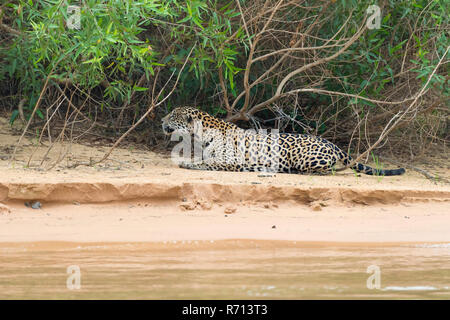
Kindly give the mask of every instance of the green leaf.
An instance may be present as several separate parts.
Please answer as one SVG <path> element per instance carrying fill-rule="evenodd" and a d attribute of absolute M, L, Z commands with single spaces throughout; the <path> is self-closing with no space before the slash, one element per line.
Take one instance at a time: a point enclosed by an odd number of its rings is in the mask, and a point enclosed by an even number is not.
<path fill-rule="evenodd" d="M 83 62 L 82 64 L 96 63 L 101 61 L 102 59 L 102 57 L 95 57 L 97 58 L 93 58 L 89 60 Z"/>
<path fill-rule="evenodd" d="M 13 126 L 14 121 L 15 121 L 19 114 L 19 112 L 17 109 L 13 111 L 11 115 L 10 122 L 9 120 L 11 126 L 12 124 Z"/>
<path fill-rule="evenodd" d="M 36 112 L 36 113 L 39 117 L 40 119 L 44 119 L 44 116 L 40 110 L 41 109 L 37 109 Z"/>
<path fill-rule="evenodd" d="M 149 88 L 143 87 L 133 86 L 133 90 L 135 91 L 142 92 L 140 91 L 145 91 L 149 90 Z"/>

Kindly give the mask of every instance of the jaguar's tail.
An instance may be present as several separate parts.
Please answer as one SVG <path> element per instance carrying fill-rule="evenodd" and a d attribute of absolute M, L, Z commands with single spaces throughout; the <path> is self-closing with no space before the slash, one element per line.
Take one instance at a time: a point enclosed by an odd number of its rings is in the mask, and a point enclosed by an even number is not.
<path fill-rule="evenodd" d="M 355 171 L 363 173 L 369 175 L 386 176 L 390 176 L 401 175 L 405 173 L 405 169 L 404 168 L 394 169 L 385 169 L 387 170 L 380 169 L 376 169 L 366 165 L 360 163 L 356 163 L 356 164 L 350 167 L 350 168 L 355 170 Z M 340 159 L 343 163 L 344 165 L 348 165 L 352 160 L 351 156 L 341 150 L 341 159 Z"/>

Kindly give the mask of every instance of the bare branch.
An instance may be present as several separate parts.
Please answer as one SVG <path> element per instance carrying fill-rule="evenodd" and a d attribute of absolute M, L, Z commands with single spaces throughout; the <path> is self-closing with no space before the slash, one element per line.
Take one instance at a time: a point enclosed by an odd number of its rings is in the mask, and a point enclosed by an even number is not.
<path fill-rule="evenodd" d="M 276 93 L 276 95 L 280 95 L 282 92 L 287 82 L 294 76 L 306 70 L 319 65 L 323 63 L 328 62 L 334 59 L 346 51 L 350 45 L 352 45 L 355 41 L 359 39 L 359 38 L 366 29 L 365 19 L 363 25 L 360 29 L 353 37 L 342 46 L 342 48 L 332 55 L 318 60 L 301 67 L 293 71 L 286 76 L 281 82 L 278 86 Z"/>
<path fill-rule="evenodd" d="M 238 119 L 246 118 L 270 104 L 274 102 L 280 98 L 285 95 L 282 91 L 286 83 L 294 76 L 311 68 L 330 61 L 334 59 L 346 51 L 350 45 L 352 45 L 362 34 L 366 30 L 365 19 L 363 24 L 359 31 L 352 36 L 337 52 L 329 56 L 320 59 L 305 65 L 293 71 L 284 77 L 278 86 L 275 94 L 269 99 L 251 108 L 248 112 L 248 114 L 244 115 L 244 110 L 240 112 L 240 114 L 233 116 L 228 119 L 232 121 Z M 238 100 L 239 96 L 235 99 Z M 292 91 L 289 93 L 293 93 Z"/>

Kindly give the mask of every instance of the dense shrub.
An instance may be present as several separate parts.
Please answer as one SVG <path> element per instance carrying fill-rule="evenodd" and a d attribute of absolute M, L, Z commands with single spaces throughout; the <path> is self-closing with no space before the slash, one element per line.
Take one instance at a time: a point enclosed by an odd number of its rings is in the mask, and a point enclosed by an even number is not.
<path fill-rule="evenodd" d="M 70 108 L 69 100 L 80 108 L 87 118 L 95 118 L 98 123 L 106 123 L 122 132 L 169 92 L 180 72 L 176 92 L 162 105 L 164 110 L 180 104 L 197 105 L 211 113 L 221 115 L 233 121 L 245 121 L 244 125 L 276 126 L 298 132 L 311 132 L 347 142 L 353 138 L 366 139 L 365 144 L 370 144 L 370 136 L 378 135 L 381 128 L 415 96 L 427 81 L 448 47 L 448 5 L 445 0 L 381 1 L 381 25 L 379 29 L 365 30 L 343 52 L 339 52 L 364 24 L 367 8 L 374 1 L 342 1 L 204 0 L 177 1 L 173 0 L 108 1 L 16 0 L 1 4 L 0 88 L 4 94 L 14 99 L 14 106 L 25 97 L 24 118 L 29 117 L 49 78 L 42 100 L 35 113 L 44 120 L 45 108 L 55 108 L 55 99 L 62 98 L 61 108 Z M 404 119 L 410 124 L 404 131 L 419 126 L 428 132 L 426 139 L 445 139 L 447 134 L 448 59 L 430 79 L 429 88 L 421 98 L 414 114 Z M 81 30 L 67 28 L 69 3 L 81 6 Z M 11 122 L 19 116 L 19 110 L 13 106 Z M 403 100 L 404 104 L 386 104 L 382 102 Z M 302 67 L 306 68 L 293 76 L 289 75 Z M 186 67 L 181 68 L 189 55 Z"/>

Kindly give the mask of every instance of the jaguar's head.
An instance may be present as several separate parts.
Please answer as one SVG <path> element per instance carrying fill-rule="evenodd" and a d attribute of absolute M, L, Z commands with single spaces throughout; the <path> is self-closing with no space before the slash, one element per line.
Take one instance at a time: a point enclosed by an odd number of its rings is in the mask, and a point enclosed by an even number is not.
<path fill-rule="evenodd" d="M 162 127 L 165 134 L 170 135 L 175 131 L 179 134 L 193 135 L 198 139 L 202 140 L 207 140 L 219 134 L 223 136 L 237 129 L 236 125 L 214 117 L 205 112 L 204 112 L 192 107 L 177 107 L 162 119 Z"/>
<path fill-rule="evenodd" d="M 169 135 L 176 131 L 182 134 L 192 134 L 194 130 L 194 123 L 197 121 L 202 121 L 203 112 L 202 112 L 195 108 L 191 107 L 177 107 L 171 112 L 162 119 L 162 127 L 165 134 Z"/>

